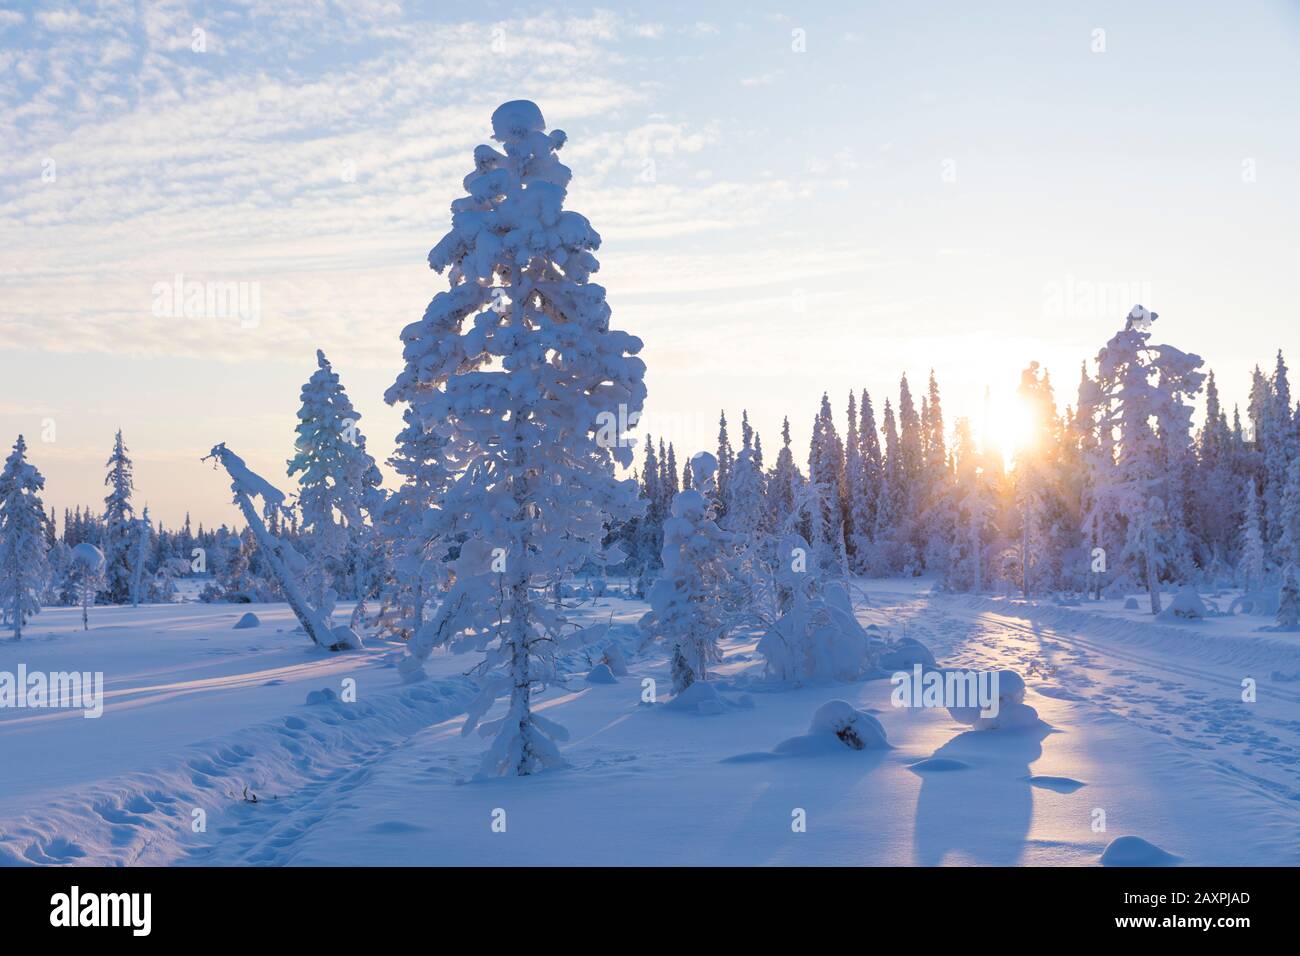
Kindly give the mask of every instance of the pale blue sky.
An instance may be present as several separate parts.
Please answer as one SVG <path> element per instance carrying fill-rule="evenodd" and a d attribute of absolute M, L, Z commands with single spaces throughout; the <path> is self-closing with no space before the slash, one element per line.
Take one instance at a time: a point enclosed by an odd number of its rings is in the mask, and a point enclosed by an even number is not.
<path fill-rule="evenodd" d="M 0 5 L 0 440 L 25 431 L 55 507 L 102 500 L 102 462 L 120 425 L 136 459 L 138 494 L 164 522 L 232 520 L 224 483 L 196 458 L 222 439 L 283 488 L 299 388 L 323 347 L 348 386 L 373 451 L 387 455 L 400 418 L 380 397 L 400 367 L 399 331 L 444 283 L 424 265 L 496 104 L 530 97 L 570 139 L 564 157 L 575 173 L 568 206 L 586 214 L 604 237 L 601 274 L 618 324 L 646 339 L 650 426 L 692 451 L 712 442 L 721 405 L 737 423 L 745 406 L 774 456 L 782 414 L 790 414 L 800 460 L 824 388 L 842 419 L 847 390 L 868 387 L 879 408 L 905 370 L 918 392 L 934 366 L 948 416 L 980 416 L 985 385 L 1001 403 L 1031 358 L 1051 370 L 1061 403 L 1072 401 L 1080 360 L 1097 352 L 1135 299 L 1161 313 L 1156 335 L 1204 356 L 1230 401 L 1244 398 L 1249 370 L 1281 349 L 1300 362 L 1295 287 L 1300 178 L 1300 5 L 1281 2 L 710 4 L 582 5 L 251 2 Z M 192 281 L 256 283 L 260 321 L 153 315 L 154 290 L 180 273 Z"/>

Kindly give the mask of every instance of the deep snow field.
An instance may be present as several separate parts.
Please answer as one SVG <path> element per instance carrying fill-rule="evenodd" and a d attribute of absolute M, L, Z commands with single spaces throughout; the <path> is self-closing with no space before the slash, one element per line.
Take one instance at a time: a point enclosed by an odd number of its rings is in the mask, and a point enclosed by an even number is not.
<path fill-rule="evenodd" d="M 630 674 L 609 685 L 587 682 L 588 661 L 575 655 L 568 686 L 548 689 L 538 705 L 569 730 L 568 769 L 530 778 L 472 781 L 485 740 L 458 734 L 476 657 L 434 652 L 425 683 L 401 685 L 395 668 L 402 646 L 373 642 L 362 652 L 331 654 L 312 648 L 284 605 L 177 605 L 93 609 L 88 633 L 77 609 L 47 609 L 32 621 L 22 642 L 0 641 L 0 671 L 104 671 L 106 709 L 98 720 L 75 711 L 0 709 L 0 864 L 591 864 L 1094 865 L 1116 837 L 1135 834 L 1186 864 L 1300 865 L 1300 636 L 1258 631 L 1268 620 L 1238 616 L 1170 626 L 1112 601 L 1075 607 L 932 593 L 926 581 L 856 581 L 860 620 L 891 638 L 914 637 L 929 646 L 941 665 L 1012 669 L 1023 675 L 1043 728 L 972 732 L 941 709 L 895 709 L 888 678 L 793 688 L 764 681 L 754 639 L 730 641 L 716 683 L 727 705 L 720 713 L 685 712 L 668 705 L 670 682 L 662 652 L 633 658 L 642 603 L 608 598 L 574 613 L 587 624 L 610 620 L 629 657 Z M 837 697 L 876 715 L 893 749 L 854 751 L 837 746 L 807 757 L 771 754 L 780 742 L 806 733 L 814 710 Z M 345 678 L 355 679 L 356 701 L 307 702 L 311 692 L 344 693 Z M 658 702 L 642 703 L 644 677 L 657 681 Z M 1241 701 L 1243 678 L 1257 681 L 1257 702 Z M 256 629 L 232 629 L 249 609 L 262 620 Z M 194 832 L 195 809 L 206 815 L 206 829 Z M 807 832 L 791 827 L 801 809 Z"/>

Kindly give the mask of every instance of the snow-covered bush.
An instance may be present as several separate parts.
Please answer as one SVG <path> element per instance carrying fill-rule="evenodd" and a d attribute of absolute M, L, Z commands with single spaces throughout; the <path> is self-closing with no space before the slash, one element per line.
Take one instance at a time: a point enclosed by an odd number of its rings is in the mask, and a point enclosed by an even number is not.
<path fill-rule="evenodd" d="M 1002 670 L 997 673 L 998 705 L 996 714 L 984 717 L 979 706 L 953 707 L 947 708 L 953 719 L 976 730 L 1021 729 L 1034 726 L 1040 723 L 1037 711 L 1031 706 L 1024 703 L 1026 688 L 1023 679 L 1016 671 Z"/>
<path fill-rule="evenodd" d="M 847 701 L 836 699 L 822 704 L 814 713 L 807 734 L 785 740 L 774 748 L 774 753 L 786 756 L 813 756 L 843 751 L 845 747 L 854 751 L 891 749 L 883 726 L 874 715 L 857 709 Z"/>
<path fill-rule="evenodd" d="M 1196 590 L 1191 584 L 1185 584 L 1179 589 L 1170 605 L 1157 616 L 1159 620 L 1201 620 L 1209 615 L 1209 611 Z"/>
<path fill-rule="evenodd" d="M 719 643 L 732 626 L 733 618 L 727 607 L 724 590 L 735 571 L 737 535 L 721 530 L 714 520 L 712 506 L 700 491 L 692 489 L 679 492 L 673 499 L 670 518 L 664 522 L 663 571 L 648 595 L 651 607 L 638 624 L 647 642 L 660 641 L 670 649 L 673 692 L 680 693 L 696 681 L 707 679 L 708 666 L 720 659 Z"/>
<path fill-rule="evenodd" d="M 789 596 L 784 612 L 767 630 L 756 647 L 765 659 L 767 675 L 775 679 L 789 681 L 820 680 L 855 680 L 871 666 L 871 648 L 868 635 L 856 619 L 845 586 L 840 581 L 820 582 L 803 564 L 809 545 L 798 535 L 788 535 L 778 548 L 777 578 L 781 587 Z"/>
<path fill-rule="evenodd" d="M 910 670 L 919 663 L 923 669 L 937 667 L 936 660 L 930 649 L 918 640 L 906 636 L 886 645 L 879 654 L 877 666 L 884 671 L 891 672 Z"/>

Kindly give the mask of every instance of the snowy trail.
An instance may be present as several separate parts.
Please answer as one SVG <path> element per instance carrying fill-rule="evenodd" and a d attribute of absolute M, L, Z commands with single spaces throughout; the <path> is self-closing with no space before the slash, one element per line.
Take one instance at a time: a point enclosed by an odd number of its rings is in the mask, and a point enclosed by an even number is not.
<path fill-rule="evenodd" d="M 1019 605 L 1013 609 L 986 610 L 981 606 L 993 603 L 969 599 L 936 598 L 930 608 L 950 621 L 964 622 L 970 629 L 952 651 L 961 664 L 980 667 L 1006 667 L 1040 677 L 1047 686 L 1038 690 L 1052 697 L 1056 686 L 1063 695 L 1088 702 L 1199 755 L 1203 759 L 1287 801 L 1300 801 L 1300 694 L 1261 680 L 1257 703 L 1243 703 L 1241 678 L 1251 675 L 1230 662 L 1213 667 L 1189 664 L 1154 651 L 1143 653 L 1107 640 L 1103 635 L 1108 622 L 1096 615 L 1092 633 L 1086 637 L 1062 627 L 1050 627 L 1038 621 L 1040 615 L 1051 618 L 1055 610 Z M 1082 620 L 1086 612 L 1072 611 L 1070 617 Z M 894 600 L 907 601 L 909 595 L 893 595 Z"/>

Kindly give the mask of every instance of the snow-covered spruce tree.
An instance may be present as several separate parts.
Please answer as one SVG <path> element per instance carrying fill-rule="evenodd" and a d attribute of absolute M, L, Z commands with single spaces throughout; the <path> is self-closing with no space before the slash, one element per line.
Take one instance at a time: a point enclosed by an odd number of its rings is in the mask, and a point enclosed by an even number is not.
<path fill-rule="evenodd" d="M 1258 591 L 1263 587 L 1266 568 L 1266 557 L 1260 511 L 1260 503 L 1253 478 L 1246 478 L 1244 482 L 1244 515 L 1241 530 L 1241 545 L 1238 565 L 1241 585 L 1246 594 Z"/>
<path fill-rule="evenodd" d="M 708 666 L 720 659 L 719 642 L 731 628 L 733 616 L 728 607 L 727 590 L 736 570 L 734 556 L 739 537 L 718 527 L 711 501 L 697 489 L 680 491 L 673 500 L 670 517 L 664 522 L 663 571 L 648 595 L 651 608 L 638 623 L 647 644 L 658 640 L 670 649 L 670 666 L 674 693 L 680 693 L 698 680 L 708 680 Z M 691 460 L 698 481 L 703 458 L 710 477 L 701 483 L 705 488 L 712 485 L 713 458 L 705 453 Z"/>
<path fill-rule="evenodd" d="M 1284 490 L 1281 497 L 1278 520 L 1279 530 L 1278 542 L 1276 552 L 1280 561 L 1286 566 L 1300 563 L 1300 456 L 1297 456 L 1290 464 Z"/>
<path fill-rule="evenodd" d="M 366 449 L 365 440 L 357 426 L 359 417 L 323 351 L 316 351 L 318 367 L 302 389 L 294 457 L 288 461 L 288 476 L 299 475 L 298 505 L 309 544 L 308 592 L 314 604 L 328 620 L 332 604 L 326 597 L 334 583 L 342 585 L 349 569 L 354 571 L 350 585 L 361 608 L 370 586 L 366 569 L 369 531 L 365 515 L 377 513 L 382 503 L 381 474 Z"/>
<path fill-rule="evenodd" d="M 403 481 L 386 502 L 381 516 L 379 534 L 390 546 L 391 575 L 381 595 L 380 628 L 409 641 L 423 626 L 427 607 L 446 583 L 445 559 L 449 547 L 437 536 L 435 506 L 447 487 L 448 477 L 442 456 L 445 439 L 435 431 L 424 429 L 409 406 L 403 413 L 404 427 L 397 437 L 395 450 L 388 462 Z"/>
<path fill-rule="evenodd" d="M 767 499 L 769 510 L 768 525 L 774 531 L 788 531 L 794 518 L 794 504 L 802 478 L 798 471 L 792 452 L 788 417 L 783 420 L 783 446 L 779 453 L 767 485 Z"/>
<path fill-rule="evenodd" d="M 0 474 L 0 608 L 4 609 L 15 638 L 21 639 L 23 625 L 29 617 L 40 612 L 41 599 L 50 571 L 48 561 L 47 517 L 40 495 L 45 481 L 33 465 L 26 461 L 26 444 L 20 434 Z"/>
<path fill-rule="evenodd" d="M 1191 398 L 1200 390 L 1204 377 L 1199 370 L 1201 358 L 1167 345 L 1151 345 L 1149 329 L 1158 316 L 1137 304 L 1129 314 L 1123 327 L 1098 354 L 1097 409 L 1100 442 L 1090 464 L 1090 512 L 1084 517 L 1084 528 L 1097 527 L 1103 511 L 1123 516 L 1124 538 L 1118 558 L 1107 562 L 1119 567 L 1129 566 L 1138 571 L 1151 598 L 1152 614 L 1160 613 L 1160 570 L 1170 562 L 1169 543 L 1179 541 L 1182 516 L 1177 488 L 1172 479 L 1174 468 L 1190 445 Z"/>
<path fill-rule="evenodd" d="M 130 592 L 130 601 L 133 607 L 138 607 L 142 597 L 145 569 L 150 557 L 152 533 L 152 526 L 147 505 L 135 525 L 132 560 Z"/>
<path fill-rule="evenodd" d="M 1278 629 L 1286 631 L 1300 630 L 1300 585 L 1297 581 L 1295 566 L 1289 564 L 1284 571 L 1282 585 L 1280 590 L 1278 608 L 1276 619 Z"/>
<path fill-rule="evenodd" d="M 743 593 L 742 600 L 752 603 L 762 589 L 762 583 L 768 576 L 768 569 L 772 560 L 773 543 L 767 531 L 767 504 L 765 499 L 762 473 L 753 448 L 744 448 L 737 454 L 732 470 L 730 488 L 732 503 L 730 509 L 722 523 L 727 530 L 737 535 L 742 551 L 737 561 L 739 576 L 737 583 Z"/>
<path fill-rule="evenodd" d="M 717 490 L 715 504 L 718 519 L 724 516 L 729 502 L 729 486 L 732 468 L 734 463 L 734 452 L 729 437 L 725 410 L 720 412 L 717 456 L 716 486 Z"/>
<path fill-rule="evenodd" d="M 871 573 L 880 576 L 890 575 L 903 570 L 906 562 L 906 546 L 899 540 L 901 527 L 905 520 L 904 513 L 907 496 L 906 480 L 903 470 L 895 417 L 888 397 L 884 405 L 883 424 L 885 443 L 880 489 L 877 497 L 871 566 Z"/>
<path fill-rule="evenodd" d="M 504 103 L 492 116 L 493 135 L 504 151 L 483 144 L 474 151 L 475 168 L 463 182 L 469 195 L 452 203 L 452 228 L 429 253 L 430 267 L 449 274 L 450 288 L 434 297 L 422 319 L 403 329 L 405 367 L 384 398 L 408 403 L 421 427 L 447 438 L 432 468 L 446 467 L 450 476 L 432 530 L 446 541 L 464 535 L 452 588 L 413 641 L 406 675 L 418 670 L 420 658 L 433 644 L 450 643 L 454 651 L 482 651 L 483 688 L 461 732 L 473 732 L 498 696 L 508 695 L 506 714 L 478 730 L 496 736 L 481 765 L 484 775 L 528 774 L 564 763 L 554 741 L 564 731 L 532 710 L 532 693 L 556 679 L 555 656 L 569 622 L 535 590 L 597 555 L 608 524 L 629 518 L 640 508 L 635 482 L 615 479 L 614 465 L 631 466 L 632 448 L 622 429 L 638 419 L 646 396 L 640 339 L 612 328 L 604 288 L 590 281 L 600 238 L 583 215 L 562 209 L 571 172 L 556 156 L 566 139 L 563 131 L 546 132 L 542 113 L 531 101 Z"/>
<path fill-rule="evenodd" d="M 111 489 L 105 500 L 104 524 L 100 544 L 105 559 L 104 586 L 107 602 L 117 604 L 126 603 L 130 598 L 136 529 L 131 498 L 133 491 L 133 467 L 123 440 L 122 431 L 116 433 L 113 453 L 105 464 L 109 470 L 104 483 Z"/>

